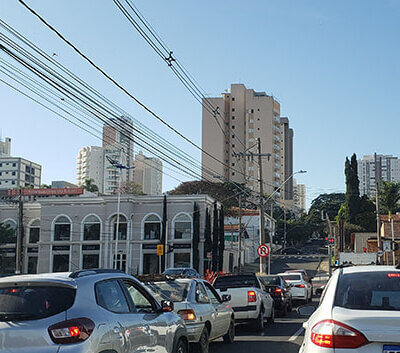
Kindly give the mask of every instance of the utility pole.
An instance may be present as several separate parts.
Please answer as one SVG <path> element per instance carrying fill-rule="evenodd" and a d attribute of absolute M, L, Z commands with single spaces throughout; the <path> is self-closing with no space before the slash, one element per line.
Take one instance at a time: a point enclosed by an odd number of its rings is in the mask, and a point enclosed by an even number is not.
<path fill-rule="evenodd" d="M 259 174 L 260 202 L 259 208 L 260 216 L 260 245 L 264 244 L 265 242 L 265 226 L 264 203 L 264 194 L 263 185 L 262 166 L 261 143 L 261 142 L 260 138 L 257 139 L 258 151 Z M 265 275 L 266 271 L 266 258 L 262 257 L 260 257 L 260 273 Z"/>
<path fill-rule="evenodd" d="M 242 242 L 242 196 L 240 193 L 239 198 L 239 230 L 238 249 L 238 271 L 240 274 L 241 270 L 241 260 Z"/>
<path fill-rule="evenodd" d="M 23 223 L 23 203 L 21 194 L 19 195 L 18 208 L 18 223 L 16 241 L 16 253 L 15 260 L 16 258 L 15 273 L 20 275 L 21 271 L 22 249 L 22 242 L 24 230 Z"/>
<path fill-rule="evenodd" d="M 284 248 L 288 247 L 287 246 L 287 227 L 286 220 L 287 222 L 286 217 L 286 211 L 285 207 L 283 207 L 284 219 Z"/>
<path fill-rule="evenodd" d="M 379 201 L 379 185 L 377 181 L 376 184 L 376 212 L 377 230 L 377 246 L 378 250 L 381 250 L 382 248 L 381 244 L 380 231 L 380 220 Z M 377 260 L 377 264 L 381 264 L 381 259 L 378 255 Z"/>

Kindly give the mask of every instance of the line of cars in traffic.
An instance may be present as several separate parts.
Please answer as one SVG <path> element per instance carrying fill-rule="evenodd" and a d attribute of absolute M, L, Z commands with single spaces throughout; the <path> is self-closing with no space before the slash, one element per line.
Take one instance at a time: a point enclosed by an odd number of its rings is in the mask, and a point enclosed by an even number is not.
<path fill-rule="evenodd" d="M 67 273 L 53 273 L 34 275 L 19 275 L 0 278 L 0 351 L 15 353 L 29 352 L 34 353 L 118 353 L 135 352 L 186 353 L 191 352 L 208 353 L 210 341 L 220 338 L 228 345 L 234 342 L 236 324 L 250 323 L 255 331 L 263 331 L 265 322 L 273 322 L 276 315 L 285 315 L 292 307 L 294 299 L 302 299 L 307 301 L 310 296 L 307 285 L 299 286 L 308 280 L 303 272 L 294 272 L 268 276 L 258 276 L 254 274 L 233 274 L 217 277 L 213 284 L 206 281 L 192 269 L 169 269 L 166 274 L 142 276 L 137 278 L 115 270 L 94 269 Z"/>

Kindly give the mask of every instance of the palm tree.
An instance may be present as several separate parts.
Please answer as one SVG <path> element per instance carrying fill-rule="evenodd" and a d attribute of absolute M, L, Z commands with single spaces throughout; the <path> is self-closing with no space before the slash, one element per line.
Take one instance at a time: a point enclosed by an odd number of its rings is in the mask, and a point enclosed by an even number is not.
<path fill-rule="evenodd" d="M 83 186 L 84 189 L 90 192 L 97 192 L 99 190 L 97 185 L 94 184 L 94 180 L 92 179 L 87 179 L 86 178 L 85 183 Z"/>
<path fill-rule="evenodd" d="M 379 186 L 379 198 L 380 206 L 381 210 L 388 214 L 388 212 L 395 213 L 400 209 L 398 203 L 400 200 L 400 183 L 382 181 Z"/>

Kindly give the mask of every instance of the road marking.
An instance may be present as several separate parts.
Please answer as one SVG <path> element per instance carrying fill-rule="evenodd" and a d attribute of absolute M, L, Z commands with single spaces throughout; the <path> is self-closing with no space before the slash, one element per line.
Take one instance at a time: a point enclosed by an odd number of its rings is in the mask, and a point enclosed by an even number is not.
<path fill-rule="evenodd" d="M 289 338 L 289 342 L 294 341 L 298 338 L 303 331 L 304 329 L 305 328 L 301 327 L 294 333 L 294 335 Z"/>

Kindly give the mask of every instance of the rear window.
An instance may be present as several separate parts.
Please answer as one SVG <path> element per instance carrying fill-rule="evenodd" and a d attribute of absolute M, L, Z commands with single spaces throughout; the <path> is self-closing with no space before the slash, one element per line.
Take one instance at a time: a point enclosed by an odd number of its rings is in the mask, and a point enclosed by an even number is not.
<path fill-rule="evenodd" d="M 374 272 L 344 274 L 339 277 L 338 285 L 335 296 L 335 306 L 351 309 L 364 310 L 391 310 L 400 311 L 400 272 L 395 272 L 378 271 Z"/>
<path fill-rule="evenodd" d="M 297 274 L 286 274 L 281 276 L 283 277 L 285 281 L 300 281 L 301 279 L 301 275 Z"/>
<path fill-rule="evenodd" d="M 223 288 L 229 288 L 250 287 L 254 287 L 258 288 L 260 287 L 256 277 L 254 276 L 248 275 L 238 275 L 236 276 L 226 276 L 218 277 L 213 284 L 214 288 L 220 289 Z"/>
<path fill-rule="evenodd" d="M 148 288 L 153 292 L 155 296 L 159 301 L 164 300 L 175 302 L 181 302 L 185 300 L 187 296 L 189 284 L 188 282 L 169 281 L 165 282 L 151 282 L 145 283 Z"/>
<path fill-rule="evenodd" d="M 269 277 L 262 277 L 261 279 L 264 284 L 268 286 L 269 285 L 280 285 L 280 278 L 277 276 L 271 276 Z"/>
<path fill-rule="evenodd" d="M 69 309 L 73 305 L 75 297 L 75 290 L 71 288 L 52 286 L 16 286 L 14 287 L 6 287 L 0 288 L 0 321 L 27 320 L 34 320 L 49 317 Z"/>

